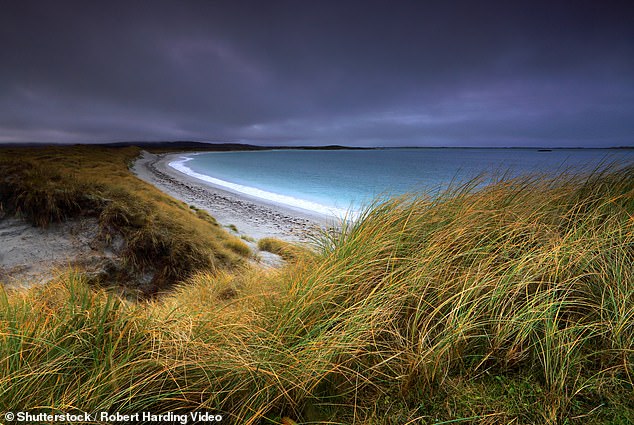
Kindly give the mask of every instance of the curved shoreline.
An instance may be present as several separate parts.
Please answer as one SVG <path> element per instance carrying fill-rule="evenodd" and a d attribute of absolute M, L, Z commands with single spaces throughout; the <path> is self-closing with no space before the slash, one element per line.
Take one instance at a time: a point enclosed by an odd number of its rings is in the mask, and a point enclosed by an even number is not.
<path fill-rule="evenodd" d="M 259 188 L 246 186 L 241 184 L 235 183 L 216 177 L 197 172 L 188 166 L 187 162 L 193 160 L 194 154 L 189 156 L 182 156 L 177 159 L 168 161 L 169 167 L 189 176 L 196 179 L 209 183 L 214 187 L 229 191 L 240 195 L 262 200 L 265 202 L 283 206 L 287 208 L 295 208 L 319 215 L 341 217 L 345 217 L 348 212 L 335 207 L 331 207 L 312 201 L 300 199 L 287 195 L 267 191 Z"/>
<path fill-rule="evenodd" d="M 132 167 L 132 171 L 141 179 L 153 185 L 171 196 L 197 208 L 205 210 L 225 227 L 236 226 L 239 234 L 258 239 L 265 237 L 273 237 L 292 242 L 309 242 L 322 231 L 330 227 L 339 227 L 336 218 L 304 210 L 297 209 L 273 202 L 268 202 L 242 193 L 234 192 L 188 175 L 170 167 L 169 163 L 182 157 L 186 153 L 153 154 L 143 151 Z"/>

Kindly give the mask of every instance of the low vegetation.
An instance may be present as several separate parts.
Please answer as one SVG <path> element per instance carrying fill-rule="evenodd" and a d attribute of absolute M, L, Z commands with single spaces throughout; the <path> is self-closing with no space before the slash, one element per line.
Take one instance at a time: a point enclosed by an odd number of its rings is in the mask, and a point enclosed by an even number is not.
<path fill-rule="evenodd" d="M 634 167 L 614 168 L 588 175 L 562 175 L 555 179 L 536 177 L 502 181 L 480 189 L 477 180 L 433 198 L 408 196 L 370 206 L 359 219 L 325 235 L 311 254 L 297 250 L 294 259 L 279 271 L 237 265 L 232 268 L 203 267 L 162 298 L 142 303 L 130 303 L 109 292 L 88 286 L 80 271 L 69 271 L 48 285 L 0 297 L 0 411 L 31 409 L 138 412 L 207 410 L 221 413 L 227 423 L 265 424 L 285 423 L 404 424 L 408 423 L 627 424 L 634 420 Z M 151 191 L 157 201 L 181 210 L 173 200 Z M 197 219 L 184 204 L 187 221 Z M 133 177 L 122 173 L 128 184 Z"/>
<path fill-rule="evenodd" d="M 311 254 L 310 250 L 304 247 L 271 237 L 266 237 L 258 240 L 258 249 L 278 255 L 287 261 L 293 261 L 301 257 L 305 257 Z"/>

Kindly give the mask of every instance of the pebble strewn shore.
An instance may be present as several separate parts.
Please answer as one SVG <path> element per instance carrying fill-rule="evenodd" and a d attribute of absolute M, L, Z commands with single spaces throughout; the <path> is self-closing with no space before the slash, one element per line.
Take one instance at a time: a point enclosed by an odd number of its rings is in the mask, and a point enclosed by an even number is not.
<path fill-rule="evenodd" d="M 189 176 L 169 167 L 168 163 L 179 155 L 171 154 L 154 155 L 144 151 L 142 155 L 134 164 L 133 170 L 138 177 L 152 184 L 172 196 L 209 213 L 223 226 L 236 226 L 239 234 L 258 239 L 265 237 L 272 237 L 295 242 L 308 242 L 321 232 L 324 228 L 336 225 L 335 219 L 289 208 L 225 190 Z"/>

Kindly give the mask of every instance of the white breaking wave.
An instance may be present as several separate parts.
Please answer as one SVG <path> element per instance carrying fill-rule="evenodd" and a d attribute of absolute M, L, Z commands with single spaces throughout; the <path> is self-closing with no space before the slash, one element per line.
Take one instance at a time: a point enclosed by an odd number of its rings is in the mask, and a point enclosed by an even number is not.
<path fill-rule="evenodd" d="M 358 214 L 354 211 L 347 211 L 339 208 L 326 206 L 318 203 L 289 196 L 271 192 L 260 189 L 226 181 L 197 172 L 186 166 L 185 163 L 193 159 L 189 157 L 182 157 L 181 159 L 167 163 L 168 165 L 178 171 L 187 175 L 236 192 L 256 197 L 265 200 L 271 201 L 293 207 L 298 208 L 341 219 L 348 218 L 353 218 Z"/>

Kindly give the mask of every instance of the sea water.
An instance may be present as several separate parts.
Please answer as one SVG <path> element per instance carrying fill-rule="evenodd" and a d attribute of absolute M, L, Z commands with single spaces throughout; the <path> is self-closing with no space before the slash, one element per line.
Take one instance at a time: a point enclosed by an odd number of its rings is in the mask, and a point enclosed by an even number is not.
<path fill-rule="evenodd" d="M 534 149 L 479 149 L 425 148 L 420 149 L 324 150 L 281 150 L 201 153 L 186 155 L 169 163 L 172 167 L 187 174 L 233 191 L 298 208 L 340 217 L 354 215 L 373 200 L 406 193 L 426 193 L 433 196 L 453 184 L 459 184 L 481 176 L 485 182 L 500 178 L 539 173 L 555 174 L 567 171 L 586 171 L 612 163 L 634 163 L 634 150 L 582 149 L 555 149 L 547 152 Z"/>

